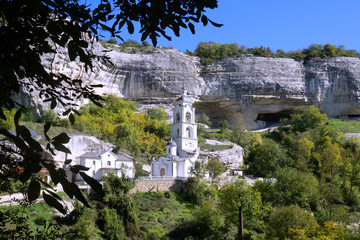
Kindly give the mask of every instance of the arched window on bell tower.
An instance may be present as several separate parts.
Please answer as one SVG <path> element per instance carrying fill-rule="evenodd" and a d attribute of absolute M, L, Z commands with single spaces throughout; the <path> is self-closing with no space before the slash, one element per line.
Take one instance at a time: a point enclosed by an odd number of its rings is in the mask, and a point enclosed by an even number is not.
<path fill-rule="evenodd" d="M 191 136 L 191 132 L 190 127 L 187 127 L 186 130 L 186 137 L 190 138 Z"/>
<path fill-rule="evenodd" d="M 177 130 L 177 137 L 180 137 L 180 132 L 178 127 Z"/>
<path fill-rule="evenodd" d="M 180 122 L 180 113 L 178 111 L 176 114 L 176 122 Z"/>
<path fill-rule="evenodd" d="M 191 114 L 192 113 L 188 112 L 186 114 L 186 121 L 187 123 L 191 123 Z"/>

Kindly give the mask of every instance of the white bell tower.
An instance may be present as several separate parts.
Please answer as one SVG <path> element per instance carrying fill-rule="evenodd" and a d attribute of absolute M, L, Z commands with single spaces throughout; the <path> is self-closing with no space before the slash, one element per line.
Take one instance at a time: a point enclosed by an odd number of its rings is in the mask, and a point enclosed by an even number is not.
<path fill-rule="evenodd" d="M 175 106 L 173 114 L 173 123 L 171 126 L 171 136 L 174 142 L 176 142 L 177 148 L 190 151 L 195 151 L 196 148 L 198 148 L 197 125 L 195 122 L 195 108 L 192 107 L 193 99 L 187 96 L 187 89 L 183 88 L 181 96 L 175 101 L 174 106 Z"/>

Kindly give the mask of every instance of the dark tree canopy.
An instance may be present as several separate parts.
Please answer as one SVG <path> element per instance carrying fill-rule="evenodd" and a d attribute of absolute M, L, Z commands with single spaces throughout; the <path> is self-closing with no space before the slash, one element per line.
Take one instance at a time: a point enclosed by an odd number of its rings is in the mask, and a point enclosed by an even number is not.
<path fill-rule="evenodd" d="M 158 37 L 162 36 L 171 40 L 165 31 L 172 31 L 178 37 L 181 28 L 189 28 L 191 32 L 195 33 L 194 23 L 211 24 L 217 27 L 221 26 L 212 21 L 204 14 L 206 9 L 212 9 L 217 7 L 217 0 L 205 0 L 201 1 L 193 0 L 180 1 L 164 0 L 126 0 L 122 1 L 106 0 L 99 1 L 98 5 L 92 10 L 81 1 L 73 0 L 0 0 L 0 118 L 5 119 L 4 109 L 20 108 L 15 117 L 16 134 L 14 135 L 4 128 L 0 128 L 0 134 L 12 144 L 1 146 L 0 173 L 0 181 L 10 181 L 15 178 L 25 182 L 31 179 L 28 195 L 29 200 L 34 200 L 39 196 L 42 182 L 32 177 L 43 168 L 47 168 L 54 183 L 61 183 L 66 193 L 71 197 L 75 197 L 87 205 L 86 201 L 77 186 L 66 179 L 65 170 L 57 167 L 46 152 L 53 154 L 55 149 L 64 152 L 71 152 L 64 146 L 70 139 L 64 132 L 51 140 L 47 135 L 51 123 L 44 124 L 44 135 L 48 142 L 45 148 L 32 138 L 29 130 L 24 126 L 20 125 L 19 121 L 23 107 L 11 98 L 12 94 L 24 91 L 36 93 L 43 102 L 50 102 L 53 110 L 59 103 L 67 110 L 62 114 L 69 117 L 70 122 L 74 122 L 76 101 L 81 98 L 88 98 L 96 104 L 102 98 L 94 93 L 94 86 L 87 86 L 79 79 L 72 79 L 66 75 L 52 72 L 44 67 L 41 59 L 44 55 L 51 59 L 59 49 L 64 48 L 68 51 L 69 61 L 77 61 L 83 64 L 87 70 L 91 71 L 93 60 L 109 61 L 106 57 L 93 51 L 93 44 L 103 31 L 110 32 L 111 36 L 121 38 L 120 34 L 125 28 L 130 34 L 135 31 L 133 22 L 140 22 L 140 27 L 139 31 L 142 35 L 141 42 L 149 37 L 155 46 Z M 47 203 L 61 211 L 65 211 L 58 201 L 59 197 L 52 190 L 42 194 Z M 83 178 L 97 191 L 101 193 L 101 185 L 89 177 L 82 173 Z M 83 170 L 81 166 L 72 166 L 71 170 L 75 173 Z M 70 160 L 64 163 L 69 164 Z M 20 173 L 15 172 L 20 169 Z"/>

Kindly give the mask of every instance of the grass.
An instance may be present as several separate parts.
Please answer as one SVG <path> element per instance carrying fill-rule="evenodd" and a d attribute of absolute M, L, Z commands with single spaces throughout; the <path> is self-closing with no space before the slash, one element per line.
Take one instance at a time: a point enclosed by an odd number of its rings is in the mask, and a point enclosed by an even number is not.
<path fill-rule="evenodd" d="M 335 129 L 344 133 L 360 133 L 360 121 L 358 120 L 353 120 L 335 119 L 331 119 L 328 121 L 330 127 Z"/>
<path fill-rule="evenodd" d="M 175 194 L 171 192 L 141 192 L 133 195 L 135 201 L 135 205 L 137 209 L 139 216 L 139 221 L 140 229 L 146 233 L 148 238 L 165 239 L 167 235 L 179 225 L 179 224 L 192 217 L 191 211 L 185 203 L 182 203 L 177 200 Z"/>
<path fill-rule="evenodd" d="M 29 218 L 29 223 L 32 230 L 35 230 L 37 226 L 43 226 L 45 221 L 46 222 L 50 222 L 55 214 L 55 211 L 48 205 L 43 201 L 31 205 L 27 207 L 22 206 L 24 205 L 1 206 L 0 209 L 4 209 L 5 210 L 10 209 L 14 210 L 20 214 L 20 215 L 24 214 L 28 216 Z"/>

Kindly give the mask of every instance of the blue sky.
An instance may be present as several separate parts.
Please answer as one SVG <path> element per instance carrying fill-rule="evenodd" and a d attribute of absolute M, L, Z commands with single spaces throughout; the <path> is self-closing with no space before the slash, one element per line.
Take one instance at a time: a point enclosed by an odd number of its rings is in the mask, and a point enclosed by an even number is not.
<path fill-rule="evenodd" d="M 220 29 L 209 25 L 205 28 L 200 24 L 196 24 L 196 32 L 193 36 L 189 30 L 182 30 L 179 37 L 173 36 L 171 41 L 164 39 L 159 39 L 158 45 L 162 46 L 171 47 L 184 51 L 187 49 L 194 51 L 198 43 L 212 41 L 220 43 L 235 43 L 249 47 L 261 46 L 268 47 L 274 51 L 281 48 L 285 51 L 307 48 L 310 44 L 317 43 L 321 44 L 330 43 L 334 45 L 342 44 L 347 49 L 354 49 L 360 52 L 360 0 L 249 0 L 245 1 L 239 0 L 218 0 L 218 9 L 208 10 L 206 14 L 213 21 L 224 24 Z M 140 42 L 140 34 L 129 35 L 124 31 L 122 36 L 124 40 L 131 39 L 136 40 Z M 148 38 L 147 42 L 152 42 Z"/>

